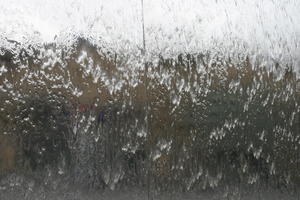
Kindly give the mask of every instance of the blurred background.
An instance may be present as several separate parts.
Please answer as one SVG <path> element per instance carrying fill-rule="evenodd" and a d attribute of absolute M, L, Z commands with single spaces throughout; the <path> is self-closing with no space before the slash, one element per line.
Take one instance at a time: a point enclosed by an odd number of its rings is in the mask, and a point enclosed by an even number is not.
<path fill-rule="evenodd" d="M 0 199 L 232 199 L 299 199 L 300 173 L 300 70 L 299 50 L 300 44 L 300 2 L 293 0 L 271 1 L 249 1 L 219 0 L 209 2 L 198 0 L 168 0 L 152 1 L 146 0 L 78 1 L 21 1 L 11 0 L 1 2 L 0 27 Z"/>

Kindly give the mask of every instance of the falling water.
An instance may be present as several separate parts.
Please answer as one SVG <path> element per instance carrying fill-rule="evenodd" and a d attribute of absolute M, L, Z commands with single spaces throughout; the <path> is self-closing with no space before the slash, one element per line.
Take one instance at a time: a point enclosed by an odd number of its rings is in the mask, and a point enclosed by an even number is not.
<path fill-rule="evenodd" d="M 293 0 L 240 1 L 228 0 L 205 1 L 199 0 L 163 0 L 159 1 L 135 0 L 40 1 L 36 0 L 24 1 L 11 0 L 0 2 L 0 93 L 0 199 L 205 199 L 299 199 L 300 175 L 300 25 L 300 2 Z"/>

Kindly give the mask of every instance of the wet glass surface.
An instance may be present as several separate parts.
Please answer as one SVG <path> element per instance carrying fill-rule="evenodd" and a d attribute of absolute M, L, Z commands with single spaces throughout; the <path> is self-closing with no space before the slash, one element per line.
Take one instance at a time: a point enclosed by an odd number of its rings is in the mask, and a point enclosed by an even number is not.
<path fill-rule="evenodd" d="M 300 53 L 299 1 L 198 1 L 194 0 L 148 1 L 129 0 L 97 1 L 63 1 L 59 2 L 30 0 L 31 4 L 12 0 L 0 3 L 3 9 L 0 13 L 0 199 L 174 199 L 299 199 L 300 173 Z"/>

